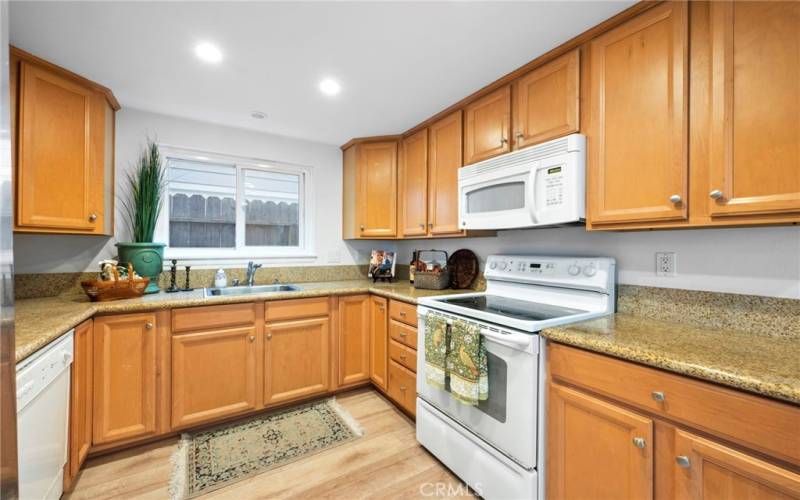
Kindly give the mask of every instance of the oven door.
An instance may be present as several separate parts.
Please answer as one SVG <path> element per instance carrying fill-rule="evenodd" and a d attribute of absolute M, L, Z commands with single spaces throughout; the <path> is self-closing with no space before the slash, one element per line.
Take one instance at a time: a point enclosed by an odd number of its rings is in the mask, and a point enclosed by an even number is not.
<path fill-rule="evenodd" d="M 536 452 L 538 372 L 538 336 L 488 325 L 463 318 L 459 319 L 480 325 L 488 357 L 488 399 L 475 406 L 466 405 L 453 398 L 449 391 L 449 380 L 444 389 L 427 384 L 425 378 L 425 365 L 424 340 L 426 307 L 418 307 L 419 316 L 418 320 L 418 364 L 417 389 L 418 397 L 440 410 L 461 425 L 530 471 L 536 466 Z"/>
<path fill-rule="evenodd" d="M 534 202 L 533 198 L 536 166 L 531 163 L 530 168 L 518 169 L 501 177 L 497 177 L 497 172 L 465 179 L 459 181 L 460 224 L 462 229 L 504 229 L 520 227 L 529 227 L 535 223 L 531 209 Z"/>

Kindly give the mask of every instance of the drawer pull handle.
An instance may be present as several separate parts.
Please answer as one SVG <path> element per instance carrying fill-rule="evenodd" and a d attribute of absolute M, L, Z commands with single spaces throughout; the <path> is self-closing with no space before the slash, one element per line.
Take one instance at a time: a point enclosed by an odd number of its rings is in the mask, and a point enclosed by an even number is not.
<path fill-rule="evenodd" d="M 645 439 L 640 437 L 634 437 L 632 441 L 634 445 L 638 448 L 642 449 L 645 448 L 646 444 Z"/>
<path fill-rule="evenodd" d="M 406 337 L 407 335 L 408 334 L 404 332 L 400 332 L 402 333 L 399 333 L 400 337 Z"/>
<path fill-rule="evenodd" d="M 680 467 L 685 468 L 689 468 L 691 465 L 690 459 L 686 456 L 677 456 L 676 458 L 676 462 Z"/>
<path fill-rule="evenodd" d="M 400 386 L 400 390 L 403 391 L 407 390 L 406 389 L 406 386 Z"/>
<path fill-rule="evenodd" d="M 665 401 L 666 396 L 665 396 L 664 392 L 658 391 L 653 391 L 651 394 L 652 398 L 657 401 L 661 402 Z"/>
<path fill-rule="evenodd" d="M 400 357 L 400 359 L 406 359 L 406 355 L 404 354 L 402 354 L 398 357 Z"/>
<path fill-rule="evenodd" d="M 406 313 L 405 311 L 401 311 L 400 314 L 401 317 L 406 317 Z"/>

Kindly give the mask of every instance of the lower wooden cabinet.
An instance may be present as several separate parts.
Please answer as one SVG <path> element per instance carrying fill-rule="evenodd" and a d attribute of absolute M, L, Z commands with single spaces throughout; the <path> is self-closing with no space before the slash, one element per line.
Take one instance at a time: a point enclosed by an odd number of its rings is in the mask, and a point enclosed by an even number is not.
<path fill-rule="evenodd" d="M 370 375 L 370 295 L 355 295 L 340 297 L 338 301 L 338 387 L 344 387 L 369 381 Z"/>
<path fill-rule="evenodd" d="M 328 316 L 324 317 L 272 323 L 267 325 L 265 331 L 264 364 L 264 405 L 271 405 L 327 392 L 330 386 L 330 335 L 329 331 L 330 321 Z"/>
<path fill-rule="evenodd" d="M 392 360 L 388 361 L 388 375 L 387 392 L 390 398 L 394 400 L 399 406 L 411 414 L 415 416 L 416 392 L 416 374 Z"/>
<path fill-rule="evenodd" d="M 174 428 L 183 427 L 240 413 L 258 408 L 256 385 L 258 378 L 257 370 L 259 341 L 255 326 L 177 335 L 172 336 L 172 365 L 171 390 L 172 396 L 171 423 Z"/>
<path fill-rule="evenodd" d="M 551 382 L 548 387 L 548 445 L 547 476 L 548 498 L 557 499 L 617 498 L 622 499 L 645 499 L 653 497 L 653 421 L 648 418 L 566 387 Z"/>
<path fill-rule="evenodd" d="M 370 296 L 370 379 L 376 386 L 385 391 L 387 387 L 388 335 L 388 300 L 382 297 Z"/>
<path fill-rule="evenodd" d="M 157 433 L 157 328 L 156 313 L 141 313 L 99 317 L 94 321 L 93 342 L 93 444 L 99 444 L 149 436 Z"/>
<path fill-rule="evenodd" d="M 64 473 L 64 489 L 69 490 L 75 477 L 88 454 L 92 444 L 92 403 L 93 399 L 92 390 L 92 377 L 93 371 L 92 360 L 93 322 L 90 318 L 75 328 L 73 337 L 74 353 L 71 369 L 68 452 L 67 463 Z"/>

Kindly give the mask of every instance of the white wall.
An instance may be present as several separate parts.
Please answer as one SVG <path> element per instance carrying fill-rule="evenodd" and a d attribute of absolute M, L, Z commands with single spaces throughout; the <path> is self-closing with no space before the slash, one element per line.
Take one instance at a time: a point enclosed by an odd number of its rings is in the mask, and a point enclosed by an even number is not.
<path fill-rule="evenodd" d="M 116 177 L 118 186 L 124 179 L 126 171 L 135 161 L 148 135 L 157 139 L 159 143 L 200 150 L 304 165 L 313 167 L 315 247 L 317 258 L 293 263 L 291 265 L 316 265 L 365 263 L 368 250 L 372 245 L 368 242 L 344 243 L 341 238 L 342 209 L 342 162 L 340 149 L 334 146 L 205 123 L 126 108 L 117 113 L 116 128 Z M 30 235 L 16 234 L 14 244 L 16 273 L 74 272 L 96 269 L 99 261 L 116 255 L 114 243 L 125 235 L 120 210 L 121 203 L 116 202 L 116 238 L 89 236 Z M 277 265 L 282 263 L 273 261 L 265 265 Z"/>
<path fill-rule="evenodd" d="M 483 263 L 487 255 L 501 253 L 583 256 L 608 256 L 617 258 L 619 283 L 759 295 L 800 299 L 800 226 L 731 229 L 710 229 L 628 232 L 587 232 L 581 227 L 577 227 L 508 231 L 499 232 L 497 238 L 475 238 L 455 240 L 415 241 L 402 242 L 398 249 L 399 262 L 410 262 L 412 249 L 441 249 L 451 252 L 460 248 L 468 248 L 474 251 Z M 655 272 L 655 254 L 659 251 L 676 251 L 677 273 L 676 277 L 656 277 Z"/>

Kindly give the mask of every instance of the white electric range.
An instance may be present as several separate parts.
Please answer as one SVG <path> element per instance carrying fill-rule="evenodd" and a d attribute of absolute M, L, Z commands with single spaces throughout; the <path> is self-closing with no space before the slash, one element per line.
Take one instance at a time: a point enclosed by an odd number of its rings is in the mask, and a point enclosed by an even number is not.
<path fill-rule="evenodd" d="M 544 342 L 537 334 L 541 329 L 611 314 L 615 311 L 615 260 L 610 258 L 588 258 L 494 255 L 487 258 L 485 273 L 487 284 L 485 292 L 422 298 L 418 300 L 417 440 L 484 498 L 544 498 L 543 464 L 544 450 Z M 489 398 L 476 406 L 464 405 L 449 395 L 449 382 L 442 389 L 425 383 L 425 318 L 431 311 L 443 315 L 448 321 L 461 320 L 480 326 L 488 360 Z"/>

